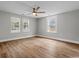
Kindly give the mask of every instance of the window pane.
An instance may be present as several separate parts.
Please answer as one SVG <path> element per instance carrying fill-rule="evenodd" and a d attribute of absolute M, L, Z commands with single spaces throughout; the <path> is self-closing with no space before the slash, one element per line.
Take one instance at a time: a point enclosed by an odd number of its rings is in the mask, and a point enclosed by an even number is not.
<path fill-rule="evenodd" d="M 18 32 L 20 32 L 20 19 L 19 18 L 11 17 L 11 33 Z"/>
<path fill-rule="evenodd" d="M 28 32 L 29 30 L 29 20 L 27 19 L 22 19 L 22 31 L 24 32 Z"/>
<path fill-rule="evenodd" d="M 48 26 L 47 31 L 50 32 L 56 33 L 57 31 L 57 20 L 56 16 L 51 17 L 47 18 L 47 28 Z"/>

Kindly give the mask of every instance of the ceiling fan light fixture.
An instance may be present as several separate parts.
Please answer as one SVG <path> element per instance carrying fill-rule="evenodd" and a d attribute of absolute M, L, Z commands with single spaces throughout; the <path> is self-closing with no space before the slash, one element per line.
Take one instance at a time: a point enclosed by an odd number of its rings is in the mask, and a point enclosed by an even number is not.
<path fill-rule="evenodd" d="M 36 13 L 32 13 L 34 17 L 35 15 L 36 17 Z"/>

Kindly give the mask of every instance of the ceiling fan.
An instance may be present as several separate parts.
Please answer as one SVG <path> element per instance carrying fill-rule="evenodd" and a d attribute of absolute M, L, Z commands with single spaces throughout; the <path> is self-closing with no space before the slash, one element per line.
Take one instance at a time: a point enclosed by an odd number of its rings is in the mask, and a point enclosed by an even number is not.
<path fill-rule="evenodd" d="M 42 9 L 40 7 L 35 4 L 31 6 L 27 4 L 24 4 L 27 5 L 29 8 L 28 12 L 27 10 L 23 10 L 25 11 L 20 14 L 23 15 L 28 15 L 32 14 L 34 16 L 38 16 L 38 14 L 45 13 L 47 12 L 43 11 L 39 11 L 39 9 Z M 19 2 L 19 3 L 24 5 L 23 3 Z"/>
<path fill-rule="evenodd" d="M 37 11 L 41 8 L 39 6 L 35 8 L 35 7 L 32 8 L 32 12 L 33 16 L 38 16 L 39 13 L 45 13 L 45 11 Z"/>

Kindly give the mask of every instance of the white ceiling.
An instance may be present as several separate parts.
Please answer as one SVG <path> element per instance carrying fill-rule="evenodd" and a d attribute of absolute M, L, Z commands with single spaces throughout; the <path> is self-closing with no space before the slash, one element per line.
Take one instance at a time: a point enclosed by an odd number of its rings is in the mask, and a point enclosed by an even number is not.
<path fill-rule="evenodd" d="M 44 17 L 57 14 L 69 11 L 79 9 L 79 1 L 6 1 L 2 2 L 1 0 L 0 5 L 0 10 L 1 10 L 13 13 L 20 14 L 25 14 L 25 16 L 28 16 L 36 18 Z M 44 14 L 38 14 L 38 16 L 33 16 L 31 12 L 32 12 L 32 8 L 34 5 L 42 7 L 38 10 L 43 11 L 47 12 Z M 29 13 L 30 13 L 30 14 L 29 15 Z"/>

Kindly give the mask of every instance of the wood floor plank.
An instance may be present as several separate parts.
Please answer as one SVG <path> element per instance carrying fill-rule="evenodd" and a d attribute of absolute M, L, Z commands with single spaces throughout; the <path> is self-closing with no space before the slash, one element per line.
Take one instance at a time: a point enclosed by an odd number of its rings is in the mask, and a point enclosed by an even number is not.
<path fill-rule="evenodd" d="M 52 39 L 53 40 L 49 39 L 48 39 L 40 37 L 31 37 L 33 38 L 29 38 L 25 39 L 27 38 L 17 40 L 9 41 L 0 43 L 0 58 L 78 58 L 79 56 L 79 45 L 77 44 L 68 43 L 54 40 Z"/>

